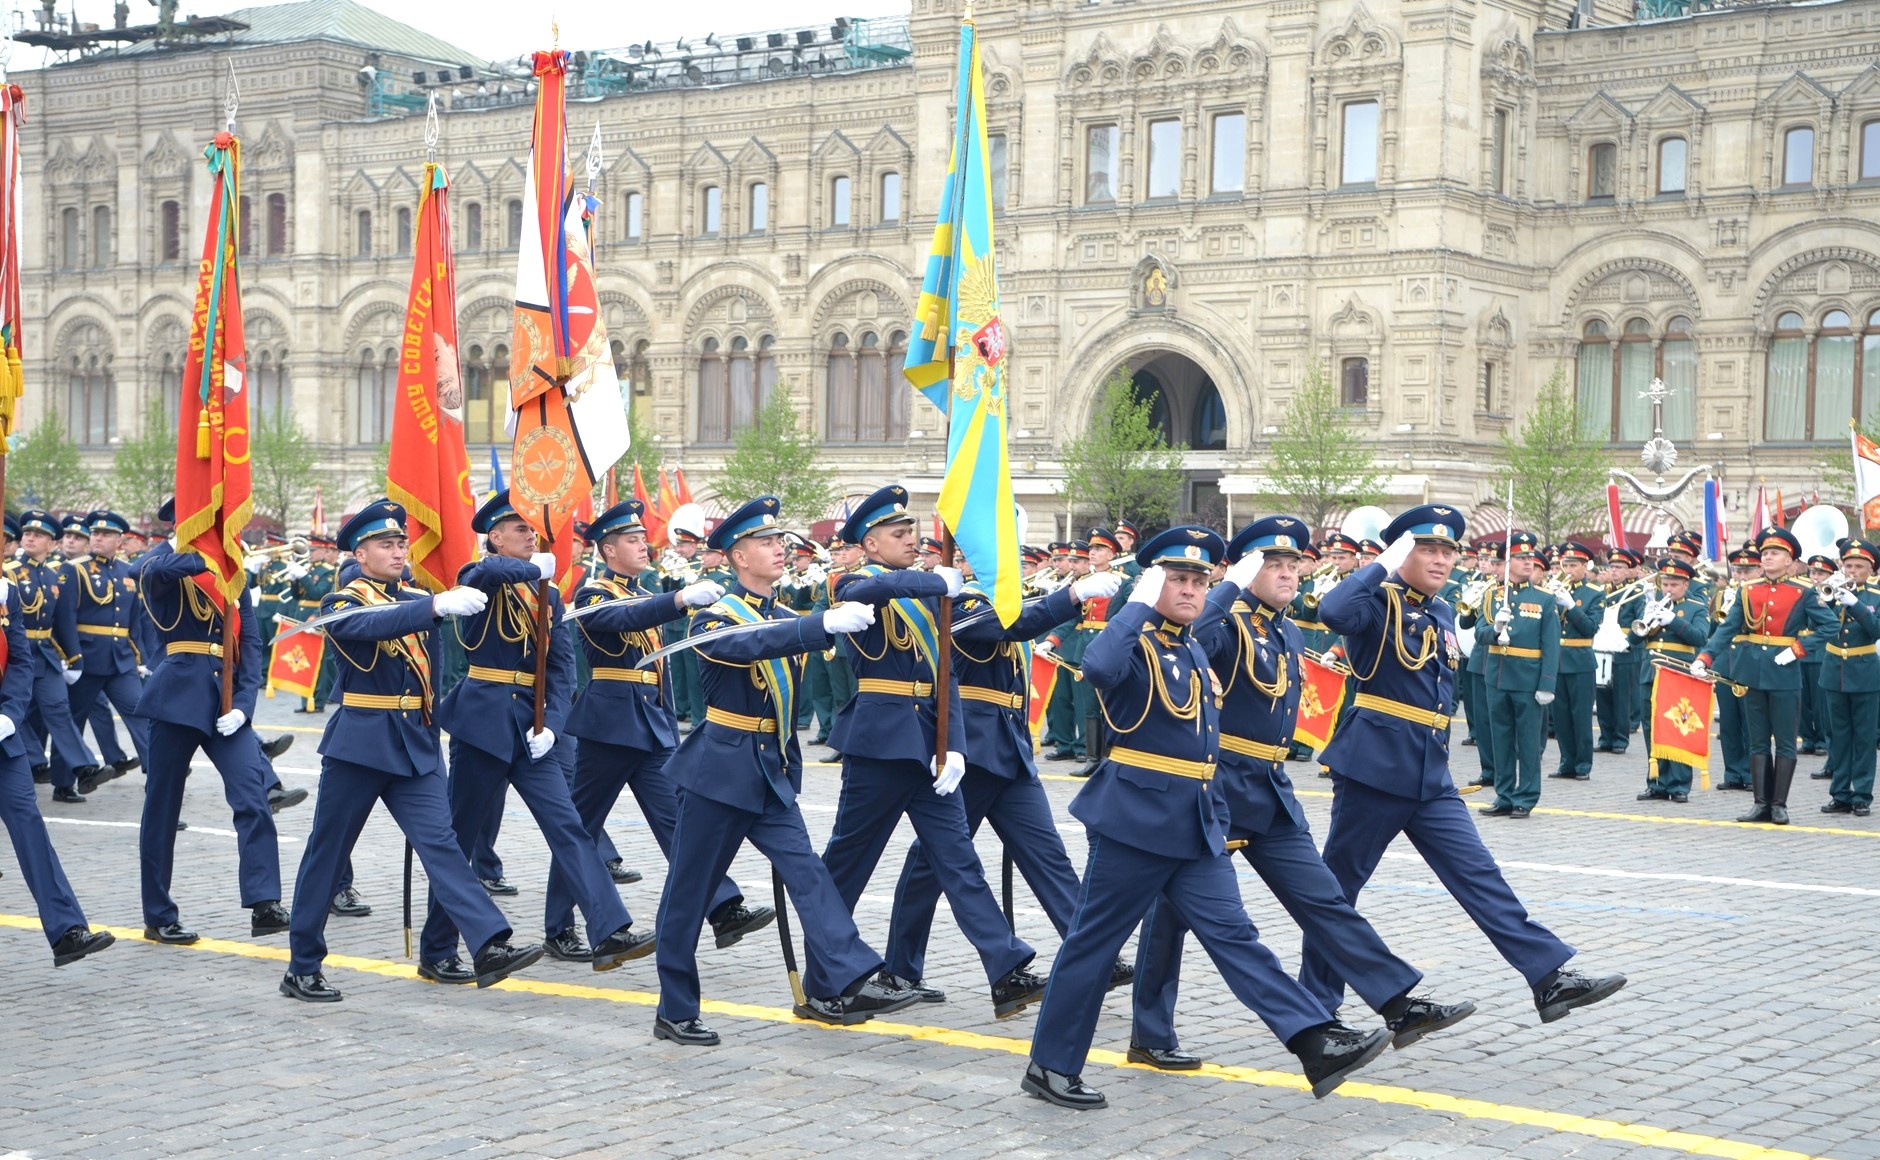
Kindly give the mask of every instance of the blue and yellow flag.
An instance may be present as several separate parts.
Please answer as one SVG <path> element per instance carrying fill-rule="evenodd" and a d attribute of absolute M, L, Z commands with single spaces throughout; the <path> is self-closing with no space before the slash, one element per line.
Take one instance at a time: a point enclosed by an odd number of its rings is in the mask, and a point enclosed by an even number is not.
<path fill-rule="evenodd" d="M 903 370 L 912 385 L 948 415 L 948 455 L 938 512 L 984 586 L 1002 623 L 1010 625 L 1019 613 L 1022 596 L 1016 514 L 1007 446 L 1007 334 L 1002 319 L 994 256 L 991 186 L 984 109 L 984 87 L 974 24 L 970 17 L 962 24 L 956 106 L 956 133 L 935 232 Z"/>

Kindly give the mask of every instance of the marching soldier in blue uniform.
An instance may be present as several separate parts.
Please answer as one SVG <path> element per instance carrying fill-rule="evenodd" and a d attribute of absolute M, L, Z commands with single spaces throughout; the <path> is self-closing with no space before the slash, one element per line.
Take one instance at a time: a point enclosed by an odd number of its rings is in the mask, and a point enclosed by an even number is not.
<path fill-rule="evenodd" d="M 1656 770 L 1656 777 L 1648 776 L 1647 788 L 1637 795 L 1638 800 L 1664 799 L 1677 803 L 1687 802 L 1694 772 L 1688 764 L 1649 757 L 1653 724 L 1651 695 L 1658 668 L 1649 658 L 1658 654 L 1687 665 L 1708 640 L 1712 628 L 1707 603 L 1690 595 L 1697 568 L 1689 561 L 1674 555 L 1661 562 L 1658 571 L 1659 594 L 1639 605 L 1640 612 L 1627 627 L 1635 647 L 1644 649 L 1638 694 L 1649 770 Z M 1719 690 L 1724 699 L 1733 699 L 1729 693 Z"/>
<path fill-rule="evenodd" d="M 1755 537 L 1763 578 L 1745 585 L 1691 668 L 1694 675 L 1705 676 L 1712 662 L 1729 650 L 1728 678 L 1746 687 L 1742 702 L 1755 806 L 1738 821 L 1788 824 L 1787 799 L 1795 771 L 1802 679 L 1796 664 L 1806 651 L 1819 651 L 1825 638 L 1838 634 L 1838 617 L 1823 604 L 1811 586 L 1791 574 L 1800 545 L 1791 532 L 1779 527 L 1760 530 Z"/>
<path fill-rule="evenodd" d="M 1045 714 L 1047 734 L 1058 738 L 1059 744 L 1048 756 L 1048 761 L 1086 759 L 1086 764 L 1078 769 L 1072 776 L 1088 776 L 1095 768 L 1090 752 L 1101 747 L 1093 734 L 1096 727 L 1094 704 L 1086 702 L 1087 693 L 1077 692 L 1082 682 L 1061 680 L 1055 683 Z M 1073 670 L 1081 663 L 1083 650 L 1099 631 L 1090 621 L 1076 620 L 1057 625 L 1038 646 L 1045 653 L 1055 655 Z M 1073 581 L 1091 572 L 1090 547 L 1088 541 L 1076 540 L 1065 544 L 1066 576 Z"/>
<path fill-rule="evenodd" d="M 586 829 L 598 842 L 606 819 L 624 788 L 630 788 L 662 852 L 671 860 L 678 801 L 666 767 L 679 739 L 662 660 L 650 668 L 637 667 L 642 655 L 662 646 L 660 627 L 719 600 L 725 590 L 715 582 L 701 579 L 674 593 L 643 593 L 636 582 L 648 562 L 642 502 L 631 498 L 602 513 L 589 527 L 588 537 L 599 547 L 602 565 L 573 596 L 577 609 L 606 604 L 606 610 L 583 617 L 574 627 L 591 667 L 591 680 L 568 714 L 567 733 L 578 739 L 571 797 Z M 739 886 L 726 875 L 718 882 L 707 916 L 720 949 L 773 921 L 774 910 L 746 907 Z M 559 959 L 578 960 L 588 952 L 573 929 L 574 900 L 563 883 L 551 882 L 549 901 L 549 952 Z"/>
<path fill-rule="evenodd" d="M 25 882 L 35 901 L 44 934 L 51 945 L 55 967 L 65 965 L 110 946 L 116 940 L 109 932 L 91 932 L 83 911 L 63 871 L 37 804 L 27 746 L 20 730 L 31 707 L 36 664 L 24 627 L 18 583 L 0 578 L 0 821 L 6 828 Z M 17 536 L 16 520 L 10 513 L 5 516 L 9 536 Z"/>
<path fill-rule="evenodd" d="M 45 511 L 26 510 L 19 517 L 22 554 L 13 576 L 20 590 L 21 611 L 33 667 L 32 716 L 38 728 L 28 747 L 36 763 L 41 738 L 51 741 L 50 774 L 54 801 L 73 805 L 85 800 L 76 787 L 80 776 L 93 781 L 97 776 L 72 714 L 68 688 L 81 678 L 82 651 L 77 628 L 77 587 L 68 567 L 51 553 L 60 533 L 59 523 Z"/>
<path fill-rule="evenodd" d="M 86 517 L 94 547 L 84 564 L 71 568 L 76 589 L 78 639 L 83 658 L 79 680 L 70 688 L 70 703 L 76 720 L 90 717 L 102 697 L 120 714 L 131 737 L 138 759 L 133 763 L 123 757 L 78 786 L 80 793 L 90 793 L 99 783 L 148 762 L 148 722 L 135 712 L 143 691 L 139 670 L 144 664 L 132 636 L 138 608 L 136 582 L 129 565 L 115 559 L 119 539 L 130 525 L 116 512 L 98 510 Z M 111 758 L 107 738 L 115 745 L 115 729 L 106 710 L 104 727 L 94 729 L 104 758 Z"/>
<path fill-rule="evenodd" d="M 178 908 L 170 894 L 176 830 L 191 760 L 199 749 L 220 773 L 238 834 L 241 904 L 251 909 L 251 935 L 286 932 L 290 913 L 281 904 L 277 834 L 265 791 L 273 774 L 250 722 L 265 669 L 255 609 L 247 587 L 227 602 L 235 620 L 236 656 L 224 656 L 224 613 L 194 579 L 209 570 L 197 551 L 177 551 L 166 542 L 143 556 L 137 580 L 141 601 L 163 642 L 164 655 L 137 704 L 136 714 L 149 720 L 149 756 L 139 842 L 145 939 L 168 944 L 193 944 L 199 935 L 181 924 Z M 232 709 L 221 712 L 223 665 L 234 666 Z M 159 519 L 173 521 L 174 500 L 160 508 Z"/>
<path fill-rule="evenodd" d="M 1589 781 L 1592 767 L 1596 660 L 1592 641 L 1602 621 L 1604 606 L 1603 593 L 1586 579 L 1593 552 L 1582 544 L 1571 542 L 1561 545 L 1556 557 L 1564 591 L 1555 593 L 1561 621 L 1560 651 L 1552 712 L 1553 731 L 1559 745 L 1559 763 L 1553 777 Z"/>
<path fill-rule="evenodd" d="M 1864 817 L 1870 814 L 1874 788 L 1876 732 L 1880 729 L 1880 643 L 1880 594 L 1870 584 L 1880 555 L 1873 544 L 1855 537 L 1840 540 L 1841 567 L 1849 582 L 1833 599 L 1838 628 L 1825 642 L 1820 681 L 1828 717 L 1830 801 L 1821 807 L 1822 814 L 1846 813 Z"/>
<path fill-rule="evenodd" d="M 1496 759 L 1495 802 L 1480 809 L 1485 815 L 1527 818 L 1541 793 L 1540 764 L 1544 742 L 1542 712 L 1554 701 L 1561 627 L 1554 595 L 1530 583 L 1538 541 L 1530 532 L 1516 532 L 1509 541 L 1508 586 L 1502 589 L 1490 618 L 1477 624 L 1475 650 L 1488 652 L 1484 673 Z"/>
<path fill-rule="evenodd" d="M 700 986 L 696 963 L 697 933 L 740 845 L 747 839 L 768 860 L 795 903 L 809 954 L 796 1015 L 831 1024 L 854 1024 L 917 1002 L 919 996 L 879 979 L 883 960 L 864 943 L 827 868 L 813 851 L 798 801 L 803 767 L 793 724 L 804 653 L 828 648 L 834 633 L 861 630 L 875 618 L 872 606 L 847 602 L 802 617 L 777 607 L 774 591 L 786 568 L 778 500 L 766 495 L 742 504 L 711 532 L 711 542 L 725 551 L 736 580 L 722 598 L 697 616 L 693 631 L 706 639 L 695 651 L 706 703 L 705 715 L 666 765 L 679 793 L 672 856 L 659 915 L 658 970 L 661 988 L 654 1037 L 689 1046 L 716 1045 L 720 1036 L 699 1019 Z"/>
<path fill-rule="evenodd" d="M 1060 937 L 1069 929 L 1077 907 L 1080 886 L 1035 767 L 1029 721 L 1029 651 L 1023 645 L 1046 627 L 1078 618 L 1080 605 L 1113 598 L 1124 582 L 1121 570 L 1096 571 L 1028 604 L 1008 629 L 991 613 L 992 599 L 982 588 L 968 583 L 958 609 L 963 617 L 986 615 L 953 631 L 953 667 L 958 677 L 966 740 L 966 773 L 959 790 L 972 835 L 988 820 Z M 886 954 L 888 969 L 897 984 L 917 988 L 928 1001 L 938 1001 L 941 993 L 922 984 L 927 943 L 941 889 L 923 844 L 917 839 L 909 849 L 895 894 Z M 1120 962 L 1112 976 L 1111 987 L 1126 985 L 1135 972 Z"/>
<path fill-rule="evenodd" d="M 1624 975 L 1592 976 L 1568 969 L 1575 950 L 1530 918 L 1488 850 L 1449 776 L 1449 724 L 1453 710 L 1457 648 L 1452 611 L 1434 596 L 1450 575 L 1465 520 L 1457 508 L 1427 504 L 1401 513 L 1383 533 L 1391 546 L 1379 560 L 1363 568 L 1328 598 L 1320 610 L 1329 628 L 1344 634 L 1357 675 L 1357 697 L 1321 759 L 1334 770 L 1334 803 L 1323 858 L 1352 904 L 1397 835 L 1406 834 L 1437 878 L 1530 986 L 1542 1022 L 1553 1022 L 1579 1007 L 1607 998 L 1625 985 Z M 1341 1005 L 1343 985 L 1327 956 L 1307 940 L 1300 978 L 1329 1010 Z"/>
<path fill-rule="evenodd" d="M 652 953 L 655 934 L 635 932 L 596 843 L 573 805 L 561 762 L 553 753 L 556 737 L 565 728 L 575 670 L 568 633 L 559 630 L 560 594 L 551 583 L 547 586 L 549 618 L 546 703 L 542 729 L 534 729 L 538 583 L 553 578 L 554 554 L 537 552 L 536 531 L 511 507 L 507 488 L 488 499 L 472 518 L 472 530 L 485 536 L 489 554 L 461 569 L 458 585 L 481 591 L 489 598 L 485 609 L 458 619 L 455 629 L 468 654 L 468 676 L 438 703 L 437 721 L 456 743 L 449 788 L 452 825 L 467 860 L 513 785 L 535 819 L 551 852 L 549 892 L 556 899 L 566 890 L 580 903 L 590 933 L 607 932 L 593 943 L 588 960 L 597 972 Z M 443 983 L 469 983 L 477 973 L 457 956 L 459 931 L 435 895 L 423 931 L 419 975 Z"/>
<path fill-rule="evenodd" d="M 1399 1049 L 1472 1014 L 1473 1004 L 1440 1005 L 1410 993 L 1424 976 L 1389 950 L 1372 926 L 1348 903 L 1318 852 L 1284 764 L 1300 697 L 1302 634 L 1283 614 L 1296 592 L 1300 559 L 1310 531 L 1302 519 L 1277 514 L 1250 523 L 1226 546 L 1227 575 L 1212 591 L 1192 631 L 1222 682 L 1219 752 L 1215 773 L 1229 808 L 1227 847 L 1238 849 L 1301 928 L 1369 1004 L 1382 1015 Z M 1203 1061 L 1178 1049 L 1173 1019 L 1186 927 L 1173 908 L 1157 903 L 1149 914 L 1139 946 L 1130 1060 L 1166 1070 L 1192 1070 Z"/>
<path fill-rule="evenodd" d="M 1215 777 L 1219 751 L 1217 690 L 1208 657 L 1190 627 L 1203 610 L 1210 572 L 1225 551 L 1221 536 L 1206 528 L 1180 525 L 1151 538 L 1137 557 L 1145 569 L 1124 604 L 1085 653 L 1084 679 L 1094 683 L 1115 738 L 1106 759 L 1069 807 L 1087 829 L 1089 849 L 1082 904 L 1060 950 L 1037 1022 L 1022 1090 L 1059 1106 L 1081 1110 L 1106 1106 L 1106 1098 L 1081 1078 L 1116 955 L 1153 907 L 1165 906 L 1197 935 L 1234 993 L 1300 1060 L 1318 1098 L 1385 1049 L 1391 1035 L 1382 1029 L 1366 1034 L 1335 1025 L 1329 1011 L 1286 974 L 1247 916 L 1226 844 L 1230 817 L 1223 785 Z"/>
<path fill-rule="evenodd" d="M 290 933 L 291 959 L 279 987 L 283 995 L 309 1002 L 338 1002 L 342 997 L 320 971 L 327 949 L 324 931 L 331 901 L 350 880 L 349 859 L 364 823 L 382 800 L 425 867 L 433 904 L 442 907 L 473 948 L 475 982 L 486 987 L 540 959 L 540 946 L 511 947 L 509 923 L 476 880 L 451 825 L 438 727 L 433 721 L 435 632 L 439 617 L 474 614 L 486 608 L 489 596 L 475 588 L 457 588 L 435 595 L 401 582 L 409 548 L 403 507 L 382 498 L 363 506 L 340 530 L 338 541 L 359 563 L 359 576 L 323 600 L 319 613 L 372 607 L 327 626 L 328 651 L 338 657 L 339 704 L 323 734 L 320 795 L 297 878 Z"/>
<path fill-rule="evenodd" d="M 945 688 L 935 688 L 938 601 L 959 596 L 964 580 L 959 570 L 942 565 L 931 572 L 913 570 L 917 541 L 904 487 L 882 487 L 859 505 L 842 532 L 845 540 L 862 545 L 869 564 L 831 581 L 835 599 L 870 604 L 880 611 L 875 624 L 846 634 L 857 677 L 858 695 L 839 713 L 831 744 L 843 755 L 842 791 L 823 859 L 843 901 L 852 913 L 901 817 L 909 818 L 961 929 L 978 952 L 990 984 L 996 1017 L 1012 1016 L 1042 996 L 1045 980 L 1027 970 L 1036 953 L 1009 928 L 989 887 L 969 832 L 965 808 L 955 792 L 965 775 L 966 737 L 956 678 Z M 949 699 L 946 765 L 937 768 L 935 738 L 938 697 Z"/>

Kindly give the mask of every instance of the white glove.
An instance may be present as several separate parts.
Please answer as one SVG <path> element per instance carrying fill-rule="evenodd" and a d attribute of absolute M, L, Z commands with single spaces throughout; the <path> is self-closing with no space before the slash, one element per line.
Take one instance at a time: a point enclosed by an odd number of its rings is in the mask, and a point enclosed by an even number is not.
<path fill-rule="evenodd" d="M 553 731 L 545 728 L 539 732 L 533 731 L 526 735 L 527 748 L 532 761 L 540 761 L 553 747 L 556 739 Z"/>
<path fill-rule="evenodd" d="M 1859 603 L 1858 595 L 1852 588 L 1844 588 L 1837 593 L 1836 600 L 1842 607 L 1851 607 Z"/>
<path fill-rule="evenodd" d="M 297 562 L 290 562 L 285 566 L 284 573 L 289 580 L 297 580 L 305 577 L 310 574 L 310 570 Z"/>
<path fill-rule="evenodd" d="M 1653 618 L 1653 623 L 1660 627 L 1669 625 L 1677 617 L 1671 605 L 1667 604 L 1657 611 Z"/>
<path fill-rule="evenodd" d="M 1387 575 L 1394 572 L 1406 562 L 1415 545 L 1415 536 L 1411 533 L 1406 532 L 1393 541 L 1377 559 L 1376 562 L 1383 565 Z"/>
<path fill-rule="evenodd" d="M 14 735 L 17 730 L 16 723 L 9 717 L 0 714 L 0 742 Z"/>
<path fill-rule="evenodd" d="M 876 610 L 872 604 L 845 601 L 834 605 L 824 613 L 824 631 L 830 634 L 844 634 L 862 631 L 876 621 Z"/>
<path fill-rule="evenodd" d="M 1166 572 L 1158 565 L 1145 569 L 1137 579 L 1127 603 L 1143 604 L 1152 608 L 1158 603 L 1165 582 Z"/>
<path fill-rule="evenodd" d="M 1224 578 L 1227 583 L 1233 584 L 1245 591 L 1263 566 L 1264 556 L 1261 551 L 1255 550 L 1245 555 L 1227 569 Z"/>
<path fill-rule="evenodd" d="M 438 617 L 474 615 L 484 610 L 489 602 L 487 594 L 476 588 L 458 586 L 433 596 L 433 615 Z"/>
<path fill-rule="evenodd" d="M 964 579 L 962 570 L 956 568 L 941 566 L 936 566 L 933 570 L 934 574 L 940 576 L 946 581 L 947 587 L 946 595 L 950 598 L 958 596 L 963 589 Z"/>
<path fill-rule="evenodd" d="M 1775 666 L 1784 667 L 1794 663 L 1798 658 L 1792 649 L 1785 648 L 1777 653 L 1774 659 Z"/>
<path fill-rule="evenodd" d="M 936 768 L 934 759 L 930 759 L 930 771 L 934 773 L 934 791 L 941 796 L 946 796 L 954 792 L 962 781 L 965 771 L 964 757 L 959 751 L 951 751 L 947 752 L 944 770 Z"/>
<path fill-rule="evenodd" d="M 215 729 L 221 736 L 230 736 L 244 725 L 247 719 L 245 713 L 238 709 L 234 709 L 229 712 L 218 717 L 215 722 Z"/>
<path fill-rule="evenodd" d="M 1049 640 L 1043 640 L 1034 645 L 1033 650 L 1034 656 L 1049 658 L 1055 655 L 1055 648 Z"/>
<path fill-rule="evenodd" d="M 1703 680 L 1710 675 L 1710 671 L 1703 660 L 1699 658 L 1692 661 L 1688 667 L 1689 675 Z"/>
<path fill-rule="evenodd" d="M 556 561 L 553 553 L 535 553 L 530 558 L 530 563 L 537 568 L 540 579 L 547 580 L 553 580 L 555 573 Z"/>
<path fill-rule="evenodd" d="M 143 664 L 137 665 L 137 673 L 140 678 L 149 679 L 152 675 L 152 670 Z"/>
<path fill-rule="evenodd" d="M 1537 690 L 1533 696 L 1537 704 L 1543 707 L 1549 706 L 1554 702 L 1556 695 L 1553 691 Z"/>
<path fill-rule="evenodd" d="M 1080 602 L 1096 598 L 1113 598 L 1121 588 L 1122 576 L 1114 571 L 1092 573 L 1073 582 L 1072 589 L 1074 597 Z"/>
<path fill-rule="evenodd" d="M 243 566 L 250 573 L 258 577 L 266 568 L 270 561 L 269 557 L 261 554 L 251 554 L 244 557 Z"/>
<path fill-rule="evenodd" d="M 1570 593 L 1562 591 L 1555 594 L 1556 600 L 1559 606 L 1563 610 L 1573 609 L 1576 605 L 1576 601 L 1573 595 Z"/>
<path fill-rule="evenodd" d="M 703 580 L 688 585 L 680 590 L 680 599 L 686 606 L 696 608 L 708 606 L 718 601 L 724 594 L 724 588 L 715 581 Z"/>
<path fill-rule="evenodd" d="M 81 672 L 68 666 L 62 671 L 61 675 L 64 682 L 67 686 L 75 685 L 82 676 Z"/>
<path fill-rule="evenodd" d="M 1497 608 L 1492 624 L 1498 632 L 1505 631 L 1511 626 L 1514 614 L 1508 605 L 1504 604 Z"/>

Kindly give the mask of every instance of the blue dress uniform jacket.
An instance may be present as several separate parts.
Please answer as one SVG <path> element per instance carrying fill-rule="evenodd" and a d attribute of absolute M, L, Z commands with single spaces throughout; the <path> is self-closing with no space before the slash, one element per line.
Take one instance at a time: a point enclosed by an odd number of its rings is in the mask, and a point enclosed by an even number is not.
<path fill-rule="evenodd" d="M 325 627 L 329 647 L 342 667 L 337 680 L 344 692 L 325 729 L 318 751 L 324 756 L 404 777 L 432 774 L 441 768 L 438 730 L 430 721 L 433 698 L 431 657 L 436 655 L 436 621 L 430 592 L 395 582 L 380 582 L 359 578 L 323 599 L 320 614 L 381 604 L 381 610 L 356 614 Z M 383 699 L 398 699 L 397 708 L 385 708 Z M 378 703 L 368 708 L 367 698 Z"/>
<path fill-rule="evenodd" d="M 446 695 L 437 708 L 437 722 L 453 739 L 508 761 L 526 747 L 525 735 L 534 729 L 534 689 L 519 674 L 534 672 L 534 601 L 540 574 L 531 562 L 493 555 L 463 567 L 457 583 L 487 592 L 490 601 L 482 613 L 458 621 L 456 631 L 467 652 L 470 674 Z M 562 610 L 560 594 L 551 584 L 548 589 L 551 615 L 544 727 L 559 736 L 564 732 L 574 681 L 573 649 L 565 633 L 553 630 Z M 478 671 L 513 675 L 505 680 L 480 680 Z"/>
<path fill-rule="evenodd" d="M 870 603 L 881 609 L 875 623 L 863 631 L 846 635 L 849 659 L 857 681 L 857 694 L 838 712 L 829 743 L 839 753 L 867 755 L 870 759 L 916 761 L 925 767 L 936 751 L 937 708 L 932 697 L 913 697 L 878 691 L 891 685 L 933 685 L 935 673 L 890 602 L 898 597 L 919 600 L 937 622 L 939 601 L 946 598 L 946 581 L 937 574 L 905 569 L 872 576 L 849 572 L 830 578 L 834 600 Z M 970 754 L 956 684 L 943 692 L 950 698 L 948 749 Z"/>
<path fill-rule="evenodd" d="M 682 616 L 671 593 L 643 593 L 637 580 L 604 570 L 574 593 L 574 608 L 632 598 L 574 623 L 593 676 L 567 716 L 567 732 L 572 736 L 650 752 L 675 747 L 679 741 L 665 662 L 657 662 L 654 669 L 637 669 L 639 658 L 667 643 L 658 627 Z M 618 675 L 628 672 L 640 675 L 627 680 Z"/>
<path fill-rule="evenodd" d="M 178 553 L 165 546 L 146 554 L 139 575 L 141 597 L 166 650 L 137 706 L 139 716 L 192 728 L 205 735 L 214 735 L 214 721 L 221 715 L 222 617 L 193 578 L 207 570 L 202 558 L 194 551 Z M 245 587 L 240 596 L 237 629 L 238 648 L 232 704 L 252 721 L 265 668 L 259 635 L 258 614 Z"/>
<path fill-rule="evenodd" d="M 1020 661 L 1022 644 L 1076 613 L 1077 601 L 1068 585 L 1026 607 L 1008 629 L 993 615 L 954 633 L 953 669 L 959 683 L 968 764 L 1000 778 L 1024 780 L 1035 776 L 1033 745 L 1026 707 L 1030 674 Z M 956 617 L 984 612 L 990 607 L 984 596 L 968 594 L 961 598 Z"/>
<path fill-rule="evenodd" d="M 83 670 L 88 676 L 99 677 L 122 673 L 135 673 L 140 660 L 132 634 L 137 598 L 136 582 L 129 565 L 119 560 L 103 561 L 91 556 L 83 565 L 70 568 L 76 592 L 76 619 L 79 647 L 83 656 Z"/>
<path fill-rule="evenodd" d="M 1374 562 L 1356 570 L 1321 602 L 1321 616 L 1329 629 L 1345 636 L 1347 655 L 1358 677 L 1358 694 L 1320 759 L 1339 774 L 1396 796 L 1428 801 L 1455 793 L 1449 770 L 1449 718 L 1455 706 L 1455 625 L 1453 611 L 1442 601 L 1424 599 L 1395 579 L 1386 579 L 1384 567 Z"/>
<path fill-rule="evenodd" d="M 21 608 L 32 653 L 46 671 L 59 672 L 69 661 L 81 657 L 82 650 L 77 629 L 77 592 L 68 565 L 49 555 L 45 560 L 36 563 L 22 556 L 14 578 L 20 589 Z"/>

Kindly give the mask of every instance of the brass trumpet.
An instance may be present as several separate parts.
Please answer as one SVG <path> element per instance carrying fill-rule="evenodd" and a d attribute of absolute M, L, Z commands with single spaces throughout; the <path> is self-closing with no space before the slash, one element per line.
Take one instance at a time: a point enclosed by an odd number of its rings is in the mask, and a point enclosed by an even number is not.
<path fill-rule="evenodd" d="M 307 568 L 311 562 L 311 548 L 309 538 L 305 534 L 294 536 L 288 543 L 261 548 L 245 552 L 244 558 L 265 557 L 274 560 L 283 559 Z"/>

